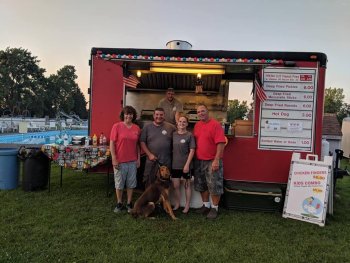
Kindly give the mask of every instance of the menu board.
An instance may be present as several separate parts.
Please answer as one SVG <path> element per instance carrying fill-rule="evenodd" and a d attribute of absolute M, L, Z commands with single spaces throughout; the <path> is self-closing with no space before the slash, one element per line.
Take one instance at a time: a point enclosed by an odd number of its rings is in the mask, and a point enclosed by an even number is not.
<path fill-rule="evenodd" d="M 313 68 L 275 68 L 271 67 L 263 69 L 262 76 L 262 80 L 267 99 L 261 103 L 260 110 L 259 135 L 259 149 L 279 150 L 312 152 L 314 141 L 315 111 L 316 94 L 317 88 L 317 69 Z"/>

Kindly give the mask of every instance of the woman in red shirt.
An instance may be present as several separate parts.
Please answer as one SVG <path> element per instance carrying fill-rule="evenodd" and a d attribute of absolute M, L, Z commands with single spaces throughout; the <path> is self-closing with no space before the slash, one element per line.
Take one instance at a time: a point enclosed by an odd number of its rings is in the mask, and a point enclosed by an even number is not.
<path fill-rule="evenodd" d="M 136 173 L 137 175 L 137 169 L 140 165 L 140 156 L 139 143 L 140 129 L 137 125 L 133 123 L 136 119 L 137 115 L 136 110 L 130 106 L 125 106 L 120 115 L 121 122 L 119 122 L 113 125 L 110 136 L 110 147 L 114 171 L 115 189 L 116 189 L 117 205 L 113 212 L 120 212 L 123 208 L 122 198 L 124 187 L 126 185 L 127 193 L 127 202 L 126 207 L 129 213 L 132 208 L 132 202 L 133 189 L 136 188 L 137 182 Z"/>

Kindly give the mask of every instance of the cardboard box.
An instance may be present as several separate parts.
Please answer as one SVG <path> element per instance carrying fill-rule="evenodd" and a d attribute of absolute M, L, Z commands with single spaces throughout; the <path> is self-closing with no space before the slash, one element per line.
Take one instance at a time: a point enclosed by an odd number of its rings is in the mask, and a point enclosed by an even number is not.
<path fill-rule="evenodd" d="M 233 132 L 235 136 L 253 136 L 253 122 L 249 120 L 235 120 L 235 121 L 233 124 Z"/>

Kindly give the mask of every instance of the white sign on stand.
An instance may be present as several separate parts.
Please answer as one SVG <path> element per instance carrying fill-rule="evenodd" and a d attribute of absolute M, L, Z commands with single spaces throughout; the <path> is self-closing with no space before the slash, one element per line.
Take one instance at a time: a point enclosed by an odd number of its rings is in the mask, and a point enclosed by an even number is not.
<path fill-rule="evenodd" d="M 317 155 L 307 155 L 306 159 L 300 159 L 300 153 L 293 153 L 291 164 L 285 201 L 283 213 L 283 217 L 287 218 L 291 218 L 324 226 L 325 222 L 328 205 L 333 206 L 327 203 L 333 200 L 328 198 L 330 194 L 333 195 L 332 186 L 332 157 L 328 156 L 325 156 L 324 161 L 318 161 Z"/>

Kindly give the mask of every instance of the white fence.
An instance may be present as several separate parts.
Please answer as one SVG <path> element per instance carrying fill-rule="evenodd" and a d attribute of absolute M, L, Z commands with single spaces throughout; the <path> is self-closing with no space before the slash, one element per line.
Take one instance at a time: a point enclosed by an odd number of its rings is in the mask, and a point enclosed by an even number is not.
<path fill-rule="evenodd" d="M 2 117 L 0 120 L 0 133 L 23 133 L 39 131 L 52 130 L 58 130 L 73 129 L 71 128 L 78 129 L 87 129 L 87 125 L 86 122 L 83 122 L 78 125 L 73 124 L 72 120 L 68 119 L 62 119 L 58 121 L 56 119 L 38 118 L 20 118 Z"/>

